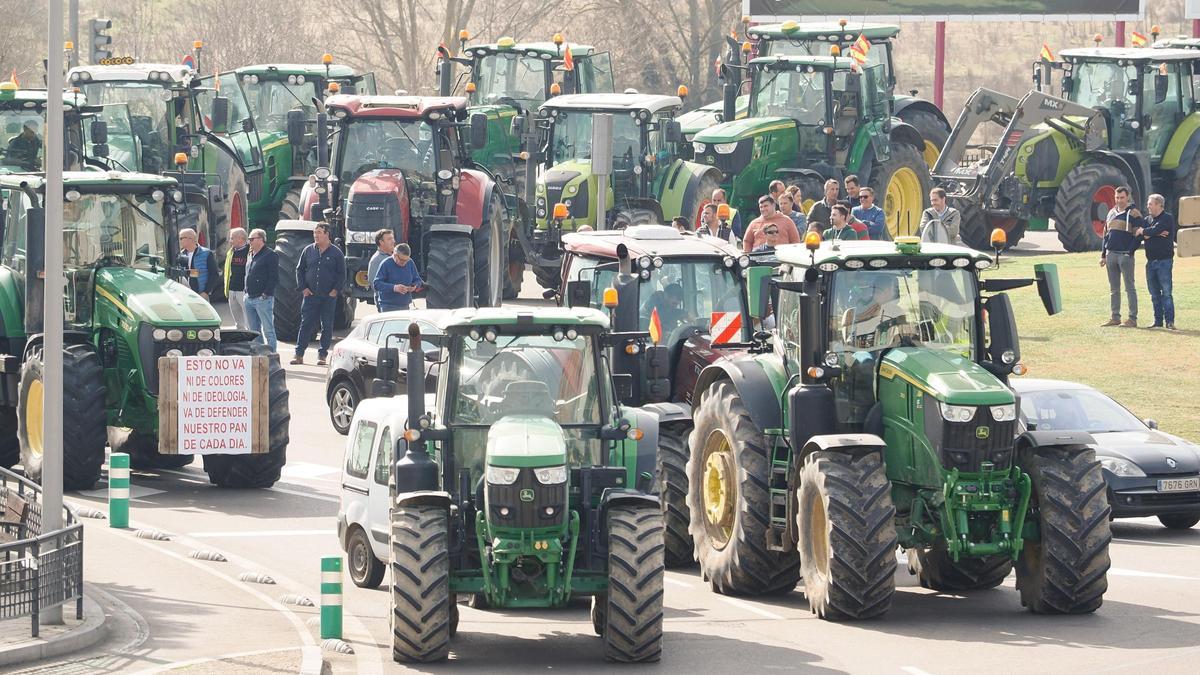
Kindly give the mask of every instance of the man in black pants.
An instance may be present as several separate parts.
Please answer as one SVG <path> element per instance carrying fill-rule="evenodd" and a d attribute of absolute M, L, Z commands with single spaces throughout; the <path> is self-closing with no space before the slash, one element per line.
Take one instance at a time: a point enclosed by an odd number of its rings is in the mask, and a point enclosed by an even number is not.
<path fill-rule="evenodd" d="M 338 294 L 343 284 L 345 273 L 345 264 L 343 252 L 330 241 L 328 224 L 318 223 L 314 228 L 314 243 L 304 248 L 295 272 L 297 283 L 303 294 L 300 323 L 294 357 L 290 364 L 295 365 L 304 364 L 304 354 L 319 325 L 321 333 L 317 365 L 326 365 L 326 357 L 331 346 Z"/>

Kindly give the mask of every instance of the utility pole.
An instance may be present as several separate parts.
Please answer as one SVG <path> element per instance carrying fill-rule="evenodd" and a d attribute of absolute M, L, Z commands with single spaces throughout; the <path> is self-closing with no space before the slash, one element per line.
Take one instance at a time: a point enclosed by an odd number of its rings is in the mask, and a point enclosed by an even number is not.
<path fill-rule="evenodd" d="M 44 450 L 42 477 L 42 531 L 54 531 L 63 527 L 63 321 L 64 278 L 63 273 L 63 211 L 64 197 L 63 174 L 64 135 L 63 93 L 64 75 L 59 62 L 47 70 L 46 138 L 45 143 L 46 186 L 44 191 L 45 247 L 43 374 L 44 397 L 43 428 Z M 63 0 L 48 0 L 47 54 L 61 54 L 63 43 Z M 41 609 L 41 623 L 46 624 L 63 624 L 62 605 Z"/>
<path fill-rule="evenodd" d="M 69 67 L 73 68 L 79 66 L 79 0 L 69 0 L 68 20 L 69 30 L 69 39 L 72 45 L 71 49 Z"/>

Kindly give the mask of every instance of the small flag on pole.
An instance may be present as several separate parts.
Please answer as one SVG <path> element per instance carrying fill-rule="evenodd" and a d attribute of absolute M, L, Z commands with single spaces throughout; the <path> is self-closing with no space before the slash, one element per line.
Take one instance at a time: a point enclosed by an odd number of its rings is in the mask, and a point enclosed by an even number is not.
<path fill-rule="evenodd" d="M 564 50 L 563 63 L 564 70 L 569 71 L 574 71 L 574 60 L 569 45 L 567 45 Z"/>
<path fill-rule="evenodd" d="M 650 318 L 648 331 L 650 335 L 651 339 L 654 344 L 659 344 L 662 339 L 662 325 L 656 306 L 652 311 Z"/>
<path fill-rule="evenodd" d="M 862 65 L 866 63 L 871 46 L 869 40 L 861 33 L 857 40 L 853 43 L 849 49 L 849 55 L 857 64 Z"/>
<path fill-rule="evenodd" d="M 1047 43 L 1043 43 L 1040 54 L 1040 59 L 1045 62 L 1054 62 L 1054 57 L 1053 52 Z"/>
<path fill-rule="evenodd" d="M 1131 32 L 1131 41 L 1134 47 L 1143 47 L 1147 45 L 1148 41 L 1147 36 L 1143 34 L 1136 31 Z"/>
<path fill-rule="evenodd" d="M 19 84 L 15 67 L 11 70 L 10 81 L 15 85 L 19 85 Z"/>

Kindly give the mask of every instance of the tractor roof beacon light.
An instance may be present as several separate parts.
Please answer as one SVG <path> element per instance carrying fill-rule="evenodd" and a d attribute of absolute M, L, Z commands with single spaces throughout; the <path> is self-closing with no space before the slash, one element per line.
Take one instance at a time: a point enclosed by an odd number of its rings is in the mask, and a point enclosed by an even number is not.
<path fill-rule="evenodd" d="M 561 95 L 562 91 L 561 90 L 561 85 L 557 82 L 553 82 L 550 87 L 550 92 L 551 96 L 556 96 Z"/>
<path fill-rule="evenodd" d="M 328 83 L 328 91 L 332 94 L 336 94 L 340 92 L 340 83 L 332 81 Z"/>
<path fill-rule="evenodd" d="M 328 66 L 332 64 L 333 60 L 332 54 L 328 53 L 324 53 L 322 56 L 322 64 Z"/>
<path fill-rule="evenodd" d="M 557 220 L 563 220 L 567 218 L 569 214 L 568 208 L 566 204 L 562 202 L 557 202 L 553 208 L 553 218 Z"/>
<path fill-rule="evenodd" d="M 726 203 L 717 204 L 716 211 L 717 217 L 722 220 L 729 220 L 732 214 L 731 207 Z"/>
<path fill-rule="evenodd" d="M 677 96 L 682 99 L 686 98 L 688 96 L 689 90 L 686 85 L 681 84 L 677 88 Z"/>
<path fill-rule="evenodd" d="M 188 162 L 188 157 L 187 153 L 183 152 L 177 152 L 174 156 L 174 162 L 177 166 L 181 167 L 185 167 Z"/>
<path fill-rule="evenodd" d="M 612 287 L 609 287 L 604 290 L 603 297 L 603 303 L 606 308 L 611 309 L 615 309 L 618 305 L 618 293 L 616 288 Z"/>
<path fill-rule="evenodd" d="M 465 91 L 469 94 L 475 93 L 477 89 L 476 85 L 472 82 L 468 82 L 465 86 Z M 552 85 L 551 89 L 553 93 L 554 84 Z"/>
<path fill-rule="evenodd" d="M 564 42 L 564 36 L 560 33 L 555 33 L 552 38 L 553 43 L 558 47 L 562 46 Z"/>

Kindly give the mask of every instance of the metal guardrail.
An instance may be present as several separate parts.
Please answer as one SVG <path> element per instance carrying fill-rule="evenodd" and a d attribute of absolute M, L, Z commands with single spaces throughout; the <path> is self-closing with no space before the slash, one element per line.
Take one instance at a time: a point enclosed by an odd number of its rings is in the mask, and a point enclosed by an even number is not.
<path fill-rule="evenodd" d="M 83 619 L 83 527 L 70 509 L 64 507 L 64 528 L 51 532 L 41 532 L 42 517 L 41 490 L 38 484 L 0 467 L 0 620 L 31 616 L 31 637 L 39 637 L 39 617 L 41 610 L 75 600 L 77 619 Z"/>

